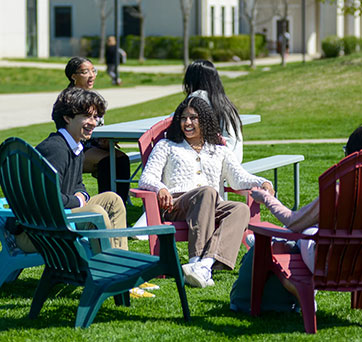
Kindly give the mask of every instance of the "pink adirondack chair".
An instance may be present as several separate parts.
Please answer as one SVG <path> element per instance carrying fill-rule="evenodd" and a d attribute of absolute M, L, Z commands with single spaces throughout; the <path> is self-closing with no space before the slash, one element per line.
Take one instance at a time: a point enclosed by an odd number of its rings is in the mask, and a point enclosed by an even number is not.
<path fill-rule="evenodd" d="M 302 309 L 305 331 L 309 333 L 316 333 L 317 329 L 314 301 L 314 290 L 351 292 L 351 308 L 362 309 L 362 155 L 361 151 L 348 156 L 322 174 L 319 178 L 320 208 L 319 217 L 319 230 L 315 235 L 311 236 L 291 232 L 286 229 L 265 222 L 251 223 L 248 227 L 255 233 L 255 242 L 251 302 L 251 315 L 260 315 L 261 302 L 264 285 L 270 271 L 276 274 L 286 288 L 298 298 Z M 271 246 L 271 236 L 286 238 L 292 240 L 303 238 L 311 238 L 316 241 L 315 259 L 315 270 L 312 274 L 304 263 L 300 254 L 286 254 L 274 252 Z M 339 180 L 339 191 L 335 186 Z"/>
<path fill-rule="evenodd" d="M 147 225 L 151 225 L 158 224 L 156 225 L 169 224 L 174 225 L 176 230 L 175 237 L 176 241 L 188 241 L 188 227 L 185 221 L 162 222 L 156 193 L 150 191 L 137 189 L 130 189 L 131 195 L 138 198 L 142 198 L 146 214 Z M 142 135 L 138 142 L 143 166 L 145 166 L 149 156 L 155 144 L 161 139 L 165 138 L 165 132 L 171 123 L 173 117 L 170 117 L 157 123 Z M 251 222 L 260 222 L 260 206 L 249 195 L 249 191 L 236 191 L 225 186 L 225 192 L 234 192 L 246 197 L 248 206 L 250 207 L 251 218 Z M 157 235 L 149 235 L 150 254 L 155 255 L 159 255 L 159 243 Z M 245 241 L 245 238 L 248 233 L 253 233 L 247 229 L 243 237 L 243 242 L 246 247 L 249 248 Z"/>

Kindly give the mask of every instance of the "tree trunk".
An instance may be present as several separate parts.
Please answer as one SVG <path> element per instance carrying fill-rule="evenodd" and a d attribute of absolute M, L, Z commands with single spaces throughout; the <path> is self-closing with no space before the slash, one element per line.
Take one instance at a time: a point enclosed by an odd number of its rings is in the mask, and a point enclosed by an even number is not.
<path fill-rule="evenodd" d="M 105 59 L 105 32 L 106 8 L 106 0 L 102 0 L 100 3 L 100 29 L 101 27 L 100 38 L 99 57 L 99 63 L 104 63 Z"/>
<path fill-rule="evenodd" d="M 145 34 L 144 21 L 144 17 L 142 13 L 141 14 L 141 9 L 139 9 L 140 13 L 139 19 L 140 21 L 140 45 L 139 58 L 139 62 L 143 64 L 145 60 L 144 56 L 145 44 Z"/>
<path fill-rule="evenodd" d="M 286 65 L 286 36 L 287 28 L 288 8 L 288 0 L 284 0 L 284 11 L 282 21 L 282 35 L 281 58 L 282 56 L 281 64 L 284 68 Z"/>
<path fill-rule="evenodd" d="M 189 22 L 188 18 L 185 17 L 183 21 L 183 48 L 184 64 L 185 70 L 189 64 L 189 30 L 188 32 L 189 26 Z"/>
<path fill-rule="evenodd" d="M 250 39 L 250 67 L 253 69 L 255 69 L 255 23 L 253 23 L 253 19 L 249 21 L 250 27 L 250 31 L 249 35 Z"/>
<path fill-rule="evenodd" d="M 183 23 L 183 48 L 184 64 L 185 70 L 189 64 L 189 21 L 192 4 L 193 0 L 180 0 L 182 13 Z"/>

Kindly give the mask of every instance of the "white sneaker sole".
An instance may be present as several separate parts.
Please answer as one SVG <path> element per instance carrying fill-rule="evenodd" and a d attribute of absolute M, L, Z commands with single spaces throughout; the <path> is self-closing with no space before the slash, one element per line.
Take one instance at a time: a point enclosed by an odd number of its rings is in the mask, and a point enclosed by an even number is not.
<path fill-rule="evenodd" d="M 208 279 L 207 281 L 201 276 L 195 272 L 194 272 L 192 268 L 193 264 L 184 264 L 186 265 L 182 265 L 183 272 L 185 277 L 185 281 L 188 285 L 201 288 L 204 288 L 208 286 L 214 286 L 215 284 L 212 278 Z"/>

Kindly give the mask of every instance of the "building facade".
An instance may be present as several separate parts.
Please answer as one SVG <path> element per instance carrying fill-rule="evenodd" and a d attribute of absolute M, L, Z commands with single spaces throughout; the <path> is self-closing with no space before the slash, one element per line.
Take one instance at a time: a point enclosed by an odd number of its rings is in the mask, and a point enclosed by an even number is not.
<path fill-rule="evenodd" d="M 352 35 L 360 37 L 362 32 L 362 28 L 360 22 L 360 15 L 345 15 L 342 11 L 344 0 L 337 0 L 336 4 L 322 3 L 317 0 L 305 0 L 305 45 L 306 53 L 311 55 L 321 53 L 321 43 L 324 38 L 330 35 L 335 35 L 342 37 Z M 262 32 L 266 33 L 270 52 L 277 52 L 278 48 L 278 39 L 281 33 L 281 19 L 284 15 L 283 1 L 258 0 L 257 9 L 256 32 Z M 303 0 L 288 0 L 287 25 L 287 30 L 289 33 L 289 52 L 301 53 L 303 49 L 302 20 Z M 241 17 L 241 26 L 244 33 L 248 32 L 248 25 L 245 18 Z M 248 0 L 249 4 L 255 0 Z M 241 8 L 241 14 L 244 9 Z"/>
<path fill-rule="evenodd" d="M 101 28 L 100 4 L 103 0 L 0 0 L 0 57 L 28 57 L 69 56 L 83 54 L 81 38 L 87 36 L 100 36 Z M 361 36 L 362 29 L 359 16 L 344 15 L 340 9 L 344 0 L 339 0 L 333 5 L 321 3 L 317 0 L 305 0 L 305 44 L 307 54 L 321 53 L 321 42 L 326 36 L 335 34 L 341 37 L 348 35 Z M 249 32 L 248 22 L 243 15 L 243 0 L 194 0 L 190 18 L 190 35 L 217 36 L 230 36 L 234 34 Z M 180 0 L 142 0 L 142 11 L 145 16 L 145 36 L 182 36 L 183 29 Z M 270 52 L 278 52 L 278 39 L 281 29 L 282 1 L 259 0 L 257 9 L 256 32 L 266 33 Z M 302 36 L 302 0 L 288 0 L 287 26 L 289 34 L 289 52 L 302 52 L 303 43 Z M 119 0 L 119 35 L 139 34 L 138 19 L 131 15 L 129 10 L 137 5 L 137 0 Z M 116 0 L 106 0 L 106 12 L 110 12 L 105 21 L 105 35 L 115 34 L 114 4 Z M 246 0 L 250 3 L 255 0 Z"/>
<path fill-rule="evenodd" d="M 5 57 L 21 57 L 34 56 L 47 58 L 49 55 L 49 45 L 50 41 L 49 28 L 49 0 L 0 0 L 0 58 Z"/>

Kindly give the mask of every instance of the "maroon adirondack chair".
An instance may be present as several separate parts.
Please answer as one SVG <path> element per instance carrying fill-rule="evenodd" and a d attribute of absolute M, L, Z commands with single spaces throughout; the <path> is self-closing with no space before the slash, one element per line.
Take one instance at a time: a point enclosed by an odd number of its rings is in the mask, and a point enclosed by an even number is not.
<path fill-rule="evenodd" d="M 130 189 L 131 196 L 142 198 L 146 214 L 147 225 L 162 224 L 172 224 L 176 229 L 175 237 L 176 241 L 188 241 L 188 227 L 185 221 L 162 222 L 156 193 L 150 191 L 137 189 Z M 155 144 L 161 139 L 165 138 L 165 132 L 171 123 L 172 117 L 166 119 L 159 122 L 154 125 L 146 132 L 142 135 L 138 142 L 143 168 L 146 164 L 149 156 Z M 228 187 L 225 187 L 225 192 L 233 192 L 246 197 L 247 204 L 250 208 L 251 218 L 251 222 L 260 222 L 260 206 L 249 195 L 249 191 L 236 191 Z M 155 255 L 159 255 L 159 243 L 157 235 L 149 235 L 150 254 Z M 249 248 L 245 241 L 245 238 L 248 233 L 253 233 L 247 229 L 243 237 L 243 242 L 246 247 Z"/>
<path fill-rule="evenodd" d="M 267 223 L 250 223 L 249 228 L 255 233 L 255 243 L 251 303 L 251 315 L 260 315 L 261 302 L 264 285 L 270 271 L 278 276 L 285 288 L 295 295 L 299 300 L 303 315 L 304 325 L 306 333 L 316 333 L 317 329 L 314 302 L 314 290 L 351 292 L 351 308 L 362 309 L 362 168 L 362 150 L 348 156 L 322 174 L 319 178 L 320 208 L 319 217 L 319 230 L 315 235 L 311 236 L 291 232 L 283 228 Z M 281 237 L 293 240 L 304 238 L 311 238 L 316 241 L 315 260 L 315 270 L 312 274 L 304 263 L 300 254 L 280 254 L 273 252 L 271 245 L 271 236 Z M 339 180 L 339 190 L 335 187 Z"/>

